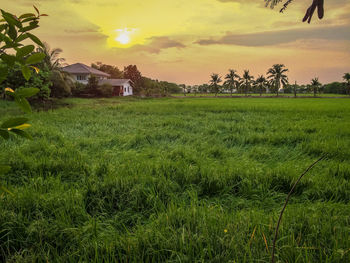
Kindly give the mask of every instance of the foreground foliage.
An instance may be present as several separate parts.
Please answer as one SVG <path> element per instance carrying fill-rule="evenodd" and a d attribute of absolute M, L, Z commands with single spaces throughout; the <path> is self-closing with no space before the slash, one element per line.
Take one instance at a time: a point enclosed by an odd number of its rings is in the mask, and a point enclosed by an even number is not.
<path fill-rule="evenodd" d="M 348 99 L 174 99 L 142 100 L 127 98 L 98 100 L 69 99 L 65 102 L 76 105 L 72 108 L 63 108 L 52 111 L 34 113 L 32 133 L 37 141 L 21 141 L 13 140 L 2 142 L 7 150 L 0 158 L 8 160 L 13 168 L 7 175 L 0 178 L 14 194 L 0 196 L 0 260 L 12 262 L 92 262 L 145 262 L 149 261 L 160 262 L 269 262 L 274 227 L 283 202 L 292 184 L 304 169 L 324 152 L 328 153 L 328 159 L 319 164 L 298 186 L 284 216 L 277 244 L 277 259 L 283 262 L 348 262 L 350 258 L 349 222 L 350 178 L 350 107 Z M 8 117 L 18 111 L 8 102 L 1 102 L 0 116 Z M 45 123 L 45 127 L 39 128 L 41 123 Z"/>

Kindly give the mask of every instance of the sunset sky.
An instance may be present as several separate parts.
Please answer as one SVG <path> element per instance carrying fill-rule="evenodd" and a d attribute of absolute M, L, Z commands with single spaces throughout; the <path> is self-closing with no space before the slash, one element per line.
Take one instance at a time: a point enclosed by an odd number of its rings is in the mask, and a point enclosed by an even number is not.
<path fill-rule="evenodd" d="M 350 0 L 325 0 L 325 17 L 321 22 L 315 16 L 311 25 L 300 22 L 311 0 L 295 0 L 283 15 L 279 13 L 279 7 L 273 10 L 264 7 L 264 0 L 39 0 L 1 0 L 1 8 L 18 15 L 22 13 L 34 11 L 32 4 L 37 6 L 41 12 L 49 14 L 40 21 L 41 27 L 35 33 L 52 47 L 59 47 L 63 49 L 62 57 L 66 58 L 67 63 L 81 62 L 89 65 L 97 61 L 118 66 L 121 69 L 128 64 L 136 64 L 143 75 L 156 79 L 188 84 L 200 84 L 208 82 L 210 74 L 214 72 L 224 76 L 229 68 L 237 69 L 239 73 L 248 68 L 254 75 L 264 74 L 271 65 L 277 63 L 285 64 L 290 70 L 289 76 L 290 82 L 308 83 L 313 77 L 319 77 L 321 82 L 340 81 L 343 74 L 350 71 Z"/>

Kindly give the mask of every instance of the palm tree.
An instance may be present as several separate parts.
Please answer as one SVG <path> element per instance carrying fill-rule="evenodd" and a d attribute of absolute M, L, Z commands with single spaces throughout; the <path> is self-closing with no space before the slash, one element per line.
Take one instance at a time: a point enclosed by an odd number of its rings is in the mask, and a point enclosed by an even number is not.
<path fill-rule="evenodd" d="M 75 87 L 75 80 L 69 73 L 62 71 L 63 66 L 65 66 L 65 59 L 60 57 L 60 54 L 64 51 L 59 48 L 53 48 L 52 50 L 46 42 L 43 47 L 38 47 L 36 52 L 43 52 L 46 56 L 42 62 L 42 66 L 47 68 L 51 73 L 50 81 L 52 82 L 51 91 L 51 95 L 54 97 L 59 97 L 73 94 L 72 91 Z"/>
<path fill-rule="evenodd" d="M 347 87 L 349 96 L 350 96 L 350 73 L 344 73 L 343 79 L 345 80 L 345 83 Z"/>
<path fill-rule="evenodd" d="M 260 75 L 256 80 L 256 84 L 259 89 L 260 95 L 261 96 L 262 96 L 262 92 L 264 87 L 265 87 L 266 83 L 267 82 L 265 77 L 262 75 Z"/>
<path fill-rule="evenodd" d="M 212 86 L 215 93 L 215 97 L 216 97 L 218 92 L 219 92 L 219 86 L 218 84 L 222 82 L 221 78 L 218 74 L 214 73 L 211 76 L 210 85 Z"/>
<path fill-rule="evenodd" d="M 314 97 L 316 97 L 317 92 L 322 84 L 320 83 L 318 78 L 317 77 L 311 80 L 311 88 L 312 88 L 314 93 Z"/>
<path fill-rule="evenodd" d="M 37 48 L 37 52 L 40 52 L 45 54 L 45 57 L 42 63 L 51 71 L 54 70 L 60 70 L 64 65 L 65 59 L 60 57 L 60 55 L 63 51 L 63 50 L 59 48 L 55 48 L 51 49 L 49 45 L 49 44 L 44 42 L 43 45 L 44 43 L 43 47 L 39 47 Z"/>
<path fill-rule="evenodd" d="M 244 75 L 243 73 L 242 79 L 244 84 L 245 94 L 247 97 L 247 93 L 250 87 L 253 80 L 254 79 L 252 75 L 250 75 L 249 70 L 244 70 Z"/>
<path fill-rule="evenodd" d="M 284 86 L 288 84 L 288 79 L 287 75 L 283 74 L 289 71 L 283 64 L 275 64 L 269 69 L 267 73 L 268 75 L 268 79 L 273 81 L 274 82 L 277 94 L 277 98 L 278 97 L 280 88 L 281 88 L 281 84 Z"/>
<path fill-rule="evenodd" d="M 227 85 L 230 90 L 231 94 L 231 98 L 232 96 L 233 90 L 236 86 L 237 91 L 237 84 L 239 77 L 239 75 L 235 73 L 238 71 L 231 69 L 230 69 L 228 74 L 226 75 L 225 80 L 226 78 L 225 85 Z"/>

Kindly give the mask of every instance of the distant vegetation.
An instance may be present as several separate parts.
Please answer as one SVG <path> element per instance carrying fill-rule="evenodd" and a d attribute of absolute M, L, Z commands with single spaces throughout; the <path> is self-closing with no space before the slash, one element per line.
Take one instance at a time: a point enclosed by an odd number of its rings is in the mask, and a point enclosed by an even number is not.
<path fill-rule="evenodd" d="M 216 97 L 219 94 L 230 94 L 230 96 L 243 94 L 246 96 L 256 94 L 261 95 L 275 93 L 278 97 L 281 93 L 286 94 L 294 94 L 294 96 L 306 94 L 313 94 L 315 97 L 322 94 L 331 94 L 350 95 L 350 73 L 344 73 L 343 78 L 344 82 L 336 82 L 325 84 L 320 83 L 318 77 L 312 79 L 308 85 L 298 85 L 295 81 L 294 85 L 290 83 L 287 75 L 288 69 L 282 64 L 276 64 L 267 70 L 267 76 L 259 75 L 256 79 L 251 75 L 249 70 L 244 70 L 244 71 L 241 77 L 237 71 L 231 68 L 225 77 L 225 80 L 222 84 L 222 78 L 218 73 L 213 73 L 210 78 L 208 84 L 196 85 L 191 86 L 185 85 L 180 85 L 183 94 L 193 94 L 195 95 L 200 94 L 202 95 L 211 94 Z"/>

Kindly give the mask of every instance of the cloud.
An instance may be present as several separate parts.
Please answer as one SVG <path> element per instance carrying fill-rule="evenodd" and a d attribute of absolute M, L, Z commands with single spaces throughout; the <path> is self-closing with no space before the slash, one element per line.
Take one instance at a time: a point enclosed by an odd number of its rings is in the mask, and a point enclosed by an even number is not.
<path fill-rule="evenodd" d="M 349 30 L 348 26 L 335 26 L 331 27 L 305 28 L 287 30 L 269 31 L 256 33 L 244 34 L 236 34 L 229 32 L 223 36 L 218 38 L 213 37 L 205 39 L 201 39 L 194 42 L 195 44 L 204 45 L 229 45 L 250 46 L 254 47 L 275 45 L 287 43 L 302 39 L 313 39 L 334 40 L 349 41 L 350 39 Z"/>
<path fill-rule="evenodd" d="M 161 50 L 166 49 L 173 48 L 177 48 L 179 49 L 187 47 L 182 43 L 180 41 L 174 40 L 166 36 L 161 36 L 163 37 L 152 37 L 148 39 L 148 43 L 143 45 L 136 45 L 130 48 L 133 51 L 142 51 L 150 53 L 157 54 L 161 52 Z"/>

